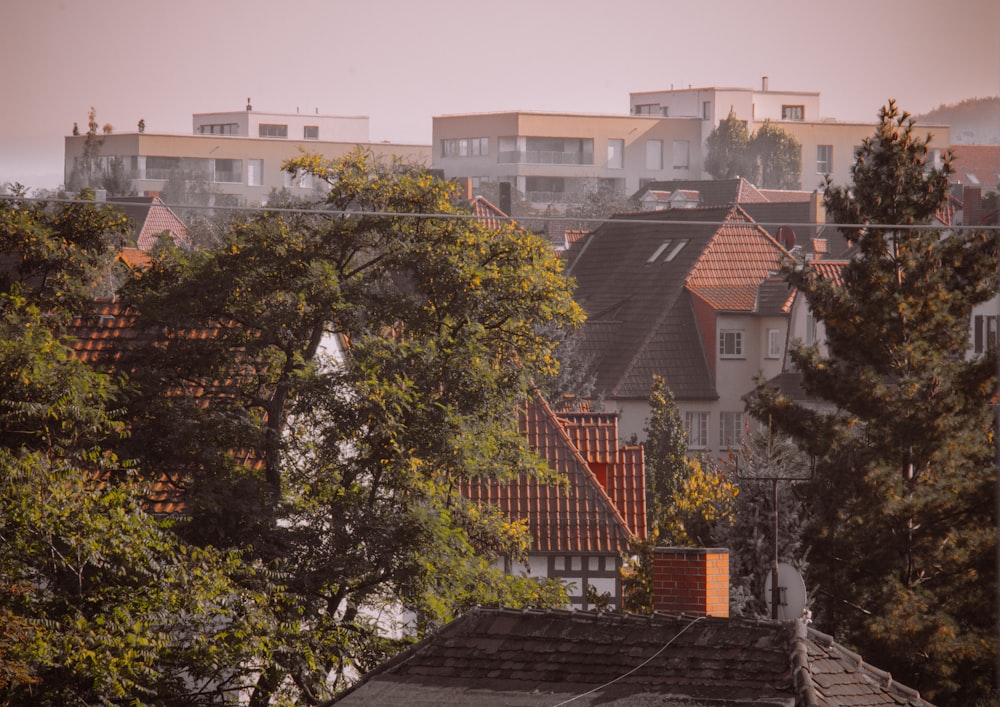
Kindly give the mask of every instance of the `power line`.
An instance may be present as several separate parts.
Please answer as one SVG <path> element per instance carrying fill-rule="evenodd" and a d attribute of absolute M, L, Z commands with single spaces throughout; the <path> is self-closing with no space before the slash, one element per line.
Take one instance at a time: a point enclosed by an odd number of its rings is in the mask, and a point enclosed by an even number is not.
<path fill-rule="evenodd" d="M 188 204 L 174 204 L 162 203 L 164 207 L 174 210 L 200 210 L 248 213 L 293 214 L 350 217 L 381 217 L 468 220 L 503 220 L 493 216 L 479 216 L 475 214 L 428 212 L 372 211 L 327 208 L 322 206 L 294 207 L 244 206 Z M 766 228 L 844 229 L 963 231 L 970 230 L 1000 232 L 1000 225 L 889 224 L 863 223 L 842 224 L 811 222 L 772 222 L 751 220 L 746 223 Z M 559 216 L 532 215 L 515 218 L 507 217 L 512 224 L 518 221 L 565 222 L 569 221 L 597 224 L 634 222 L 647 224 L 670 225 L 690 225 L 695 222 L 688 220 L 664 218 L 628 218 L 657 212 L 630 212 L 607 217 Z M 112 198 L 101 201 L 95 201 L 65 198 L 26 197 L 0 193 L 0 200 L 34 203 L 43 203 L 125 207 L 136 206 L 135 202 L 116 201 Z"/>

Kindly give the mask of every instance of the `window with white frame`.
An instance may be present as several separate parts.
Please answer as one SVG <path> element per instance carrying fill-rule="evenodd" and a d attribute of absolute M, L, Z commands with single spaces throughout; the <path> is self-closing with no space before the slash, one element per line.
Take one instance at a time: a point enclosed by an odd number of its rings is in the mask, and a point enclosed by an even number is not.
<path fill-rule="evenodd" d="M 307 125 L 303 127 L 303 139 L 314 140 L 319 140 L 319 126 L 311 125 Z"/>
<path fill-rule="evenodd" d="M 693 412 L 690 411 L 685 413 L 685 427 L 688 443 L 688 447 L 694 449 L 702 449 L 708 447 L 708 421 L 709 413 L 697 411 Z"/>
<path fill-rule="evenodd" d="M 620 169 L 624 168 L 624 139 L 616 139 L 612 138 L 608 140 L 608 169 Z"/>
<path fill-rule="evenodd" d="M 832 173 L 833 169 L 832 161 L 833 157 L 833 145 L 817 145 L 817 152 L 816 171 L 820 174 L 828 174 Z"/>
<path fill-rule="evenodd" d="M 649 170 L 662 170 L 663 166 L 663 141 L 658 139 L 651 139 L 646 141 L 646 168 Z"/>
<path fill-rule="evenodd" d="M 721 358 L 744 358 L 743 335 L 743 330 L 728 330 L 724 329 L 720 330 L 719 343 L 719 353 Z"/>
<path fill-rule="evenodd" d="M 816 343 L 817 339 L 817 323 L 815 318 L 811 312 L 806 315 L 806 320 L 805 324 L 806 332 L 805 344 L 810 346 Z"/>
<path fill-rule="evenodd" d="M 442 157 L 473 157 L 484 156 L 489 154 L 487 137 L 477 137 L 473 138 L 442 139 Z"/>
<path fill-rule="evenodd" d="M 288 126 L 285 124 L 267 124 L 261 123 L 258 128 L 259 137 L 288 138 Z"/>
<path fill-rule="evenodd" d="M 997 346 L 998 342 L 998 317 L 994 315 L 976 315 L 973 321 L 973 346 L 974 352 L 978 354 L 983 353 Z"/>
<path fill-rule="evenodd" d="M 767 352 L 766 357 L 772 359 L 782 357 L 782 338 L 780 329 L 770 328 L 767 331 Z"/>
<path fill-rule="evenodd" d="M 690 163 L 690 142 L 687 140 L 673 140 L 673 168 L 688 168 Z"/>
<path fill-rule="evenodd" d="M 248 186 L 262 186 L 263 161 L 262 159 L 247 159 L 247 182 Z"/>
<path fill-rule="evenodd" d="M 782 120 L 797 121 L 804 121 L 804 105 L 782 105 L 781 112 Z"/>
<path fill-rule="evenodd" d="M 743 412 L 725 412 L 720 412 L 720 425 L 719 430 L 720 434 L 719 449 L 730 449 L 738 446 L 743 434 Z"/>

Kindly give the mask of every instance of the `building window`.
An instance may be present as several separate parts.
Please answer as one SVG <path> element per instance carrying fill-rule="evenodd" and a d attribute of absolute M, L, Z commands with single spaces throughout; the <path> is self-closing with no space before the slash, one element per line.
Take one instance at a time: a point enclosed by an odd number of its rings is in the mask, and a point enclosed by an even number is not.
<path fill-rule="evenodd" d="M 689 167 L 690 145 L 689 141 L 685 140 L 673 140 L 673 165 L 674 169 L 681 168 L 685 169 Z"/>
<path fill-rule="evenodd" d="M 983 353 L 992 348 L 996 347 L 998 343 L 998 317 L 994 315 L 978 315 L 974 317 L 974 330 L 973 334 L 974 352 L 978 354 Z"/>
<path fill-rule="evenodd" d="M 442 157 L 452 157 L 450 158 L 485 156 L 489 154 L 488 145 L 488 138 L 484 137 L 471 138 L 442 139 Z"/>
<path fill-rule="evenodd" d="M 608 139 L 608 169 L 620 169 L 624 168 L 624 139 Z"/>
<path fill-rule="evenodd" d="M 688 447 L 694 449 L 702 449 L 708 447 L 708 412 L 685 412 L 685 427 L 688 443 Z"/>
<path fill-rule="evenodd" d="M 743 416 L 742 412 L 720 412 L 720 436 L 719 449 L 730 449 L 738 446 L 743 435 Z"/>
<path fill-rule="evenodd" d="M 781 114 L 782 120 L 795 121 L 804 121 L 804 105 L 782 105 Z"/>
<path fill-rule="evenodd" d="M 805 343 L 807 346 L 811 346 L 817 342 L 817 321 L 811 312 L 806 315 L 806 336 Z"/>
<path fill-rule="evenodd" d="M 213 168 L 213 181 L 217 183 L 242 183 L 242 160 L 238 159 L 225 159 L 215 158 Z"/>
<path fill-rule="evenodd" d="M 634 115 L 659 115 L 661 111 L 661 108 L 659 104 L 638 104 L 634 106 Z"/>
<path fill-rule="evenodd" d="M 744 353 L 742 343 L 743 334 L 742 330 L 721 330 L 719 340 L 719 353 L 721 358 L 744 358 Z"/>
<path fill-rule="evenodd" d="M 146 161 L 145 178 L 150 180 L 159 179 L 169 179 L 172 173 L 180 168 L 181 162 L 179 157 L 146 156 Z"/>
<path fill-rule="evenodd" d="M 782 354 L 782 339 L 780 329 L 767 329 L 767 358 L 780 358 Z"/>
<path fill-rule="evenodd" d="M 662 170 L 663 166 L 663 140 L 652 139 L 646 141 L 646 168 L 649 170 Z"/>
<path fill-rule="evenodd" d="M 247 165 L 248 169 L 247 182 L 248 186 L 263 186 L 263 159 L 247 159 Z"/>
<path fill-rule="evenodd" d="M 833 170 L 832 160 L 833 154 L 833 145 L 817 145 L 817 162 L 816 171 L 820 174 L 831 174 Z"/>
<path fill-rule="evenodd" d="M 303 127 L 303 139 L 311 140 L 315 140 L 319 139 L 319 127 L 312 125 L 307 125 Z"/>
<path fill-rule="evenodd" d="M 702 116 L 703 120 L 712 120 L 712 106 L 711 101 L 704 101 L 702 104 Z"/>
<path fill-rule="evenodd" d="M 238 135 L 239 127 L 237 123 L 226 123 L 224 124 L 205 124 L 199 126 L 199 133 L 202 134 L 227 135 Z"/>
<path fill-rule="evenodd" d="M 287 138 L 288 125 L 278 124 L 263 124 L 263 123 L 258 126 L 259 137 Z"/>

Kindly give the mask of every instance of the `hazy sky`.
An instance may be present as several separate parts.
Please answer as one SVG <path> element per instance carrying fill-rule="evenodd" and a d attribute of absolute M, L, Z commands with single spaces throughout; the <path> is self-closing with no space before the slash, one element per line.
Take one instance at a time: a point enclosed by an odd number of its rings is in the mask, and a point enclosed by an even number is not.
<path fill-rule="evenodd" d="M 757 87 L 765 74 L 772 90 L 819 91 L 823 116 L 852 121 L 874 121 L 880 106 L 890 97 L 913 114 L 968 98 L 1000 95 L 1000 0 L 549 0 L 22 0 L 0 0 L 0 182 L 18 180 L 32 187 L 52 187 L 61 183 L 64 139 L 76 121 L 84 130 L 91 105 L 100 124 L 111 123 L 117 131 L 134 131 L 141 116 L 148 132 L 191 133 L 191 113 L 242 110 L 248 96 L 259 111 L 369 115 L 372 140 L 430 144 L 433 115 L 511 110 L 626 114 L 629 92 L 691 86 Z"/>

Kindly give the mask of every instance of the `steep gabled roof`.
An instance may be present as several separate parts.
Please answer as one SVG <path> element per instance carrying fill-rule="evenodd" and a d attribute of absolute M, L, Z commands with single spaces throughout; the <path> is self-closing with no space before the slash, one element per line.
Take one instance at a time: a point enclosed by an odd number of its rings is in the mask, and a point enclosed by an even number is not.
<path fill-rule="evenodd" d="M 504 224 L 512 223 L 511 218 L 488 200 L 481 196 L 474 196 L 470 201 L 470 208 L 472 212 L 482 224 L 490 228 L 496 228 Z"/>
<path fill-rule="evenodd" d="M 521 428 L 532 448 L 568 481 L 565 485 L 544 484 L 535 478 L 521 476 L 504 483 L 493 480 L 462 484 L 462 493 L 469 500 L 495 505 L 511 520 L 526 521 L 533 540 L 531 552 L 576 554 L 593 553 L 620 553 L 626 550 L 633 533 L 614 503 L 571 440 L 557 416 L 539 395 L 526 405 L 520 420 Z M 640 489 L 642 505 L 629 515 L 645 514 L 644 491 Z M 622 498 L 624 504 L 629 498 L 623 491 Z"/>
<path fill-rule="evenodd" d="M 134 226 L 131 236 L 131 244 L 143 251 L 150 251 L 164 233 L 173 239 L 175 245 L 190 245 L 191 241 L 188 226 L 157 196 L 141 197 L 115 197 L 109 202 L 122 209 Z"/>
<path fill-rule="evenodd" d="M 917 692 L 896 682 L 826 636 L 807 628 L 803 623 L 727 618 L 696 618 L 665 614 L 639 615 L 535 610 L 475 609 L 376 669 L 332 702 L 347 707 L 362 705 L 430 707 L 551 707 L 571 702 L 576 707 L 747 707 L 839 707 L 856 706 L 929 707 Z"/>
<path fill-rule="evenodd" d="M 663 375 L 678 399 L 716 399 L 708 357 L 699 334 L 691 296 L 695 296 L 719 310 L 749 312 L 754 309 L 758 286 L 776 267 L 785 250 L 738 207 L 727 206 L 640 213 L 615 217 L 575 244 L 567 256 L 567 272 L 577 281 L 576 298 L 589 316 L 584 328 L 582 351 L 594 361 L 597 392 L 614 397 L 648 398 L 653 374 Z"/>

